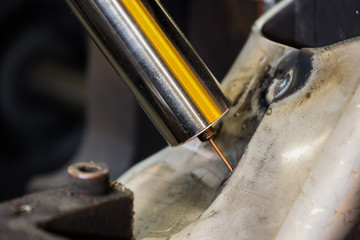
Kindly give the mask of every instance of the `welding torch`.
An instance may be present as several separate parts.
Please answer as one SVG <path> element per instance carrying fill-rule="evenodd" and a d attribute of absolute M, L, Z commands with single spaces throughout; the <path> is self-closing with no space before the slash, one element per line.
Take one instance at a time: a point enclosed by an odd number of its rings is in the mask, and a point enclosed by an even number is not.
<path fill-rule="evenodd" d="M 66 0 L 71 9 L 84 26 L 97 45 L 126 84 L 150 119 L 170 146 L 176 146 L 197 137 L 202 141 L 209 141 L 230 170 L 234 171 L 213 140 L 214 132 L 213 125 L 231 108 L 231 103 L 222 90 L 220 85 L 160 3 L 156 0 Z"/>

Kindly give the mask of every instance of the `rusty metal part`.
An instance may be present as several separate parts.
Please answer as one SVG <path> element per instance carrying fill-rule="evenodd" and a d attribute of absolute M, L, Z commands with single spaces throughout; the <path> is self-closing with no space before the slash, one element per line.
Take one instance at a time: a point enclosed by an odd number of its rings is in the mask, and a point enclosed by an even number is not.
<path fill-rule="evenodd" d="M 106 193 L 109 189 L 109 169 L 105 164 L 92 162 L 79 162 L 81 163 L 76 163 L 70 166 L 67 170 L 69 178 L 68 184 L 68 188 L 72 193 L 81 194 L 98 195 Z"/>
<path fill-rule="evenodd" d="M 72 165 L 69 169 L 70 174 L 76 175 L 73 179 L 80 176 L 83 177 L 82 168 L 86 167 L 85 171 L 94 171 L 86 175 L 86 184 L 81 186 L 79 191 L 74 192 L 74 185 L 70 180 L 71 190 L 65 187 L 31 194 L 0 204 L 0 234 L 2 239 L 118 239 L 129 240 L 133 239 L 132 233 L 133 215 L 133 195 L 129 190 L 119 183 L 106 184 L 106 191 L 100 196 L 97 186 L 95 195 L 86 193 L 93 193 L 94 189 L 91 188 L 89 180 L 100 179 L 108 179 L 108 170 L 106 166 L 100 164 L 90 163 L 83 163 L 76 165 Z M 85 190 L 85 186 L 90 187 L 90 191 Z"/>

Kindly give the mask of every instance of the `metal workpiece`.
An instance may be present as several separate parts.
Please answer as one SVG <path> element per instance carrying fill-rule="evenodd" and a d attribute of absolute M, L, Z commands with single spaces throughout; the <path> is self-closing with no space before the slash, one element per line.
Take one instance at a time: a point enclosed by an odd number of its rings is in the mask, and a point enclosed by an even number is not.
<path fill-rule="evenodd" d="M 209 154 L 206 146 L 191 142 L 177 149 L 166 149 L 139 164 L 118 179 L 131 189 L 137 197 L 134 203 L 135 209 L 134 234 L 137 239 L 159 239 L 186 240 L 251 239 L 359 239 L 360 179 L 360 82 L 359 55 L 360 37 L 347 40 L 326 47 L 297 49 L 265 38 L 262 31 L 264 24 L 273 24 L 270 20 L 292 8 L 294 1 L 284 0 L 255 23 L 247 43 L 223 82 L 224 90 L 235 104 L 219 125 L 221 129 L 215 140 L 227 154 L 231 162 L 239 163 L 228 180 L 227 174 Z M 273 27 L 282 29 L 286 21 L 293 27 L 292 14 L 280 23 L 276 21 Z"/>
<path fill-rule="evenodd" d="M 211 126 L 227 112 L 232 104 L 224 94 L 219 84 L 183 35 L 162 7 L 158 1 L 122 0 L 65 0 L 80 20 L 96 43 L 135 96 L 142 107 L 169 145 L 175 146 L 185 142 L 197 136 Z"/>
<path fill-rule="evenodd" d="M 72 193 L 77 194 L 100 195 L 106 193 L 109 189 L 109 169 L 105 164 L 92 162 L 81 162 L 70 165 L 67 170 L 68 176 L 68 190 Z"/>
<path fill-rule="evenodd" d="M 120 183 L 109 183 L 108 180 L 105 187 L 107 191 L 100 194 L 92 194 L 94 190 L 94 186 L 90 186 L 91 182 L 86 182 L 87 186 L 83 185 L 83 189 L 93 189 L 91 192 L 81 191 L 76 193 L 67 187 L 63 187 L 30 194 L 0 204 L 0 233 L 1 239 L 49 239 L 53 240 L 68 239 L 119 239 L 130 240 L 134 239 L 132 234 L 133 218 L 133 193 Z M 78 163 L 69 167 L 68 173 L 75 179 L 84 181 L 105 179 L 109 173 L 108 169 L 104 164 L 90 163 Z M 97 182 L 93 182 L 95 186 Z"/>

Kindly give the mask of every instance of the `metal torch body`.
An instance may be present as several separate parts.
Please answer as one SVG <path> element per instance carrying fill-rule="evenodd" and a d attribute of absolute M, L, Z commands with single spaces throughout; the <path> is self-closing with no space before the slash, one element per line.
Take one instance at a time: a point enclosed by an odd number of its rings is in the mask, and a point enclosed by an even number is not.
<path fill-rule="evenodd" d="M 199 135 L 209 128 L 228 111 L 231 104 L 227 97 L 223 94 L 221 87 L 186 39 L 162 7 L 158 1 L 122 0 L 66 0 L 69 5 L 80 20 L 96 43 L 135 96 L 142 107 L 169 145 L 175 146 L 185 142 Z"/>

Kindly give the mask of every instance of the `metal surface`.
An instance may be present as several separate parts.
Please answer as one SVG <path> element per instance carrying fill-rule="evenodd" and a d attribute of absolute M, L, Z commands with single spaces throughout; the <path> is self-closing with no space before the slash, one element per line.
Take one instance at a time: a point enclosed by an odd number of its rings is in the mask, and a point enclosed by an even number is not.
<path fill-rule="evenodd" d="M 192 141 L 176 149 L 167 148 L 132 168 L 118 179 L 134 192 L 134 206 L 136 214 L 134 218 L 134 234 L 137 239 L 154 239 L 159 240 L 173 238 L 179 234 L 178 239 L 240 239 L 231 235 L 238 230 L 241 226 L 235 217 L 227 219 L 225 216 L 216 222 L 207 222 L 203 229 L 199 231 L 202 235 L 191 232 L 185 232 L 189 228 L 198 226 L 205 211 L 211 213 L 207 216 L 210 221 L 224 210 L 209 210 L 216 199 L 221 197 L 223 192 L 228 186 L 229 171 L 220 161 L 210 145 L 205 143 L 200 144 L 196 141 Z M 277 70 L 283 70 L 278 65 L 287 55 L 298 50 L 264 40 L 257 34 L 253 34 L 246 45 L 244 50 L 234 64 L 224 81 L 226 90 L 234 105 L 229 112 L 217 126 L 218 133 L 214 139 L 222 150 L 235 170 L 230 179 L 236 178 L 237 166 L 260 122 L 267 113 L 268 106 L 264 98 Z M 237 199 L 228 194 L 222 197 L 228 198 L 228 203 L 221 205 L 222 209 L 231 209 L 232 214 L 239 216 L 243 215 L 235 209 L 237 205 L 230 202 Z M 234 192 L 239 191 L 237 186 L 230 187 Z M 253 159 L 254 163 L 262 159 Z"/>
<path fill-rule="evenodd" d="M 358 146 L 360 143 L 359 116 L 359 70 L 357 66 L 360 59 L 359 50 L 360 39 L 357 38 L 328 47 L 316 49 L 305 49 L 299 52 L 296 63 L 293 83 L 285 95 L 271 104 L 268 111 L 251 140 L 238 166 L 221 193 L 200 218 L 173 239 L 331 239 L 343 239 L 358 219 L 359 213 L 359 188 L 360 154 Z M 288 48 L 280 44 L 276 44 L 255 33 L 248 45 L 253 56 L 269 56 L 271 50 Z M 249 53 L 245 48 L 240 69 L 246 69 Z M 259 62 L 266 61 L 259 57 L 252 59 Z M 230 86 L 234 82 L 228 81 L 226 86 Z M 228 128 L 225 122 L 222 128 Z M 255 67 L 253 71 L 260 70 Z M 227 225 L 221 225 L 226 221 Z M 257 26 L 261 27 L 260 21 Z"/>
<path fill-rule="evenodd" d="M 132 233 L 133 215 L 133 196 L 131 192 L 119 183 L 107 184 L 106 191 L 102 194 L 96 191 L 96 195 L 86 193 L 93 193 L 94 188 L 89 181 L 87 186 L 81 186 L 81 191 L 73 191 L 74 187 L 70 181 L 70 186 L 31 194 L 0 204 L 0 234 L 2 239 L 116 239 L 129 240 L 133 239 Z M 72 166 L 71 170 L 77 166 Z"/>
<path fill-rule="evenodd" d="M 358 66 L 360 59 L 359 49 L 360 41 L 359 37 L 321 48 L 299 50 L 267 39 L 261 33 L 262 27 L 273 17 L 289 6 L 293 1 L 283 1 L 254 24 L 253 32 L 245 47 L 224 81 L 224 89 L 235 105 L 219 124 L 217 141 L 231 157 L 230 161 L 239 162 L 234 172 L 226 182 L 227 174 L 223 171 L 217 171 L 213 159 L 206 146 L 191 142 L 175 150 L 165 149 L 132 169 L 119 178 L 134 192 L 136 217 L 134 229 L 137 239 L 305 239 L 344 239 L 352 228 L 351 235 L 346 239 L 356 239 L 359 219 L 360 177 L 359 125 L 360 117 L 360 70 Z M 198 188 L 207 189 L 202 193 Z"/>
<path fill-rule="evenodd" d="M 231 104 L 222 92 L 221 87 L 182 34 L 163 9 L 158 1 L 99 0 L 87 1 L 77 1 L 67 0 L 67 2 L 118 73 L 126 83 L 152 121 L 169 144 L 174 146 L 185 142 L 195 137 L 212 125 L 227 112 Z"/>
<path fill-rule="evenodd" d="M 178 148 L 167 148 L 137 165 L 120 177 L 118 181 L 122 182 L 134 192 L 134 209 L 136 213 L 134 217 L 134 234 L 137 239 L 169 239 L 188 227 L 193 225 L 211 205 L 225 187 L 230 173 L 224 164 L 218 160 L 218 156 L 209 144 L 192 141 Z M 246 47 L 233 66 L 225 80 L 225 89 L 234 104 L 228 114 L 215 127 L 218 133 L 214 139 L 227 157 L 231 165 L 236 167 L 249 142 L 266 112 L 268 106 L 264 98 L 276 70 L 284 70 L 277 64 L 289 53 L 298 51 L 295 49 L 282 46 L 274 48 L 270 41 L 259 43 L 257 34 L 253 34 Z M 209 224 L 207 230 L 208 234 L 198 239 L 209 239 L 217 229 L 227 230 L 227 225 L 237 224 L 236 220 L 222 218 L 223 223 Z M 223 236 L 215 239 L 238 239 L 236 238 L 229 238 L 222 232 Z M 189 235 L 181 235 L 183 239 L 188 239 L 193 236 Z M 236 205 L 230 204 L 222 207 L 236 207 Z M 212 212 L 212 216 L 216 216 L 218 212 Z M 242 214 L 234 210 L 238 216 Z"/>
<path fill-rule="evenodd" d="M 109 189 L 109 171 L 108 167 L 104 164 L 100 163 L 88 162 L 80 162 L 70 165 L 67 170 L 69 178 L 68 185 L 69 191 L 73 193 L 81 194 L 100 195 L 106 193 Z"/>

